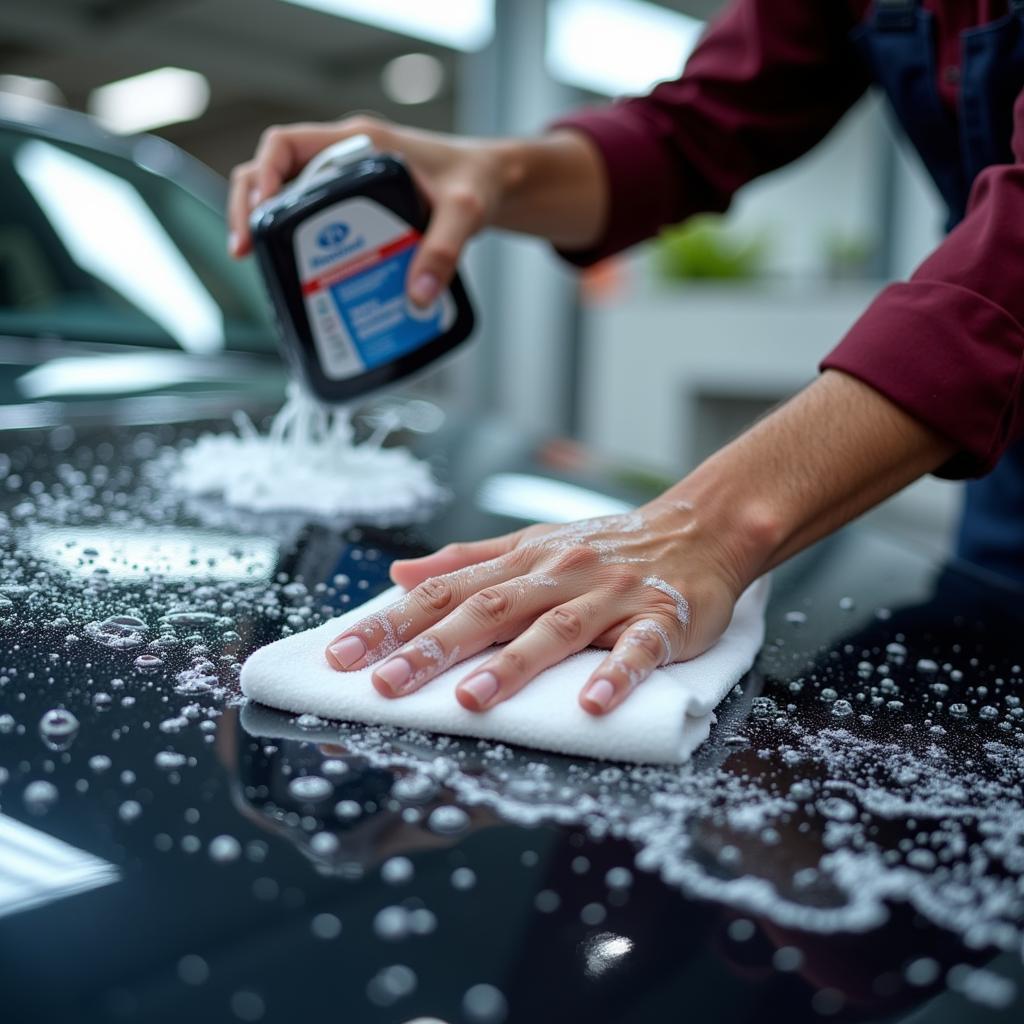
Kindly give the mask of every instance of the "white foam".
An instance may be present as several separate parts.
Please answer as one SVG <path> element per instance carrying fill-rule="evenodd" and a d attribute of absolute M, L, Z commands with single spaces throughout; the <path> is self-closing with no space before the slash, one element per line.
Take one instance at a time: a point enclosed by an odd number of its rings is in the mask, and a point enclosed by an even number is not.
<path fill-rule="evenodd" d="M 219 496 L 232 507 L 261 512 L 301 511 L 328 516 L 409 516 L 443 498 L 445 491 L 436 483 L 429 466 L 402 447 L 381 447 L 386 431 L 380 431 L 364 443 L 355 445 L 348 409 L 328 410 L 293 384 L 289 388 L 287 401 L 273 420 L 269 433 L 264 435 L 241 412 L 235 416 L 236 431 L 208 433 L 178 452 L 167 476 L 172 487 L 194 496 Z"/>

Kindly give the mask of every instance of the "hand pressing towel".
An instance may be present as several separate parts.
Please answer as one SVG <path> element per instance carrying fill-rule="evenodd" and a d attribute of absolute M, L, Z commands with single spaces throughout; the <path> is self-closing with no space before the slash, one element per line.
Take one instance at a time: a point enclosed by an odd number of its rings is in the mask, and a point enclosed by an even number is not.
<path fill-rule="evenodd" d="M 387 725 L 487 739 L 571 755 L 640 763 L 682 763 L 708 735 L 716 706 L 752 665 L 764 639 L 764 612 L 769 590 L 767 577 L 749 586 L 738 602 L 730 625 L 716 645 L 698 658 L 658 669 L 616 710 L 600 718 L 589 714 L 577 703 L 580 690 L 608 652 L 590 648 L 543 672 L 515 696 L 485 712 L 469 712 L 457 702 L 453 689 L 490 655 L 490 650 L 466 659 L 406 697 L 391 699 L 380 696 L 370 681 L 372 668 L 340 673 L 329 666 L 324 653 L 327 644 L 353 623 L 397 601 L 404 592 L 396 586 L 365 604 L 318 627 L 275 642 L 255 652 L 246 660 L 241 673 L 242 692 L 252 700 L 294 713 L 310 713 L 329 719 Z"/>

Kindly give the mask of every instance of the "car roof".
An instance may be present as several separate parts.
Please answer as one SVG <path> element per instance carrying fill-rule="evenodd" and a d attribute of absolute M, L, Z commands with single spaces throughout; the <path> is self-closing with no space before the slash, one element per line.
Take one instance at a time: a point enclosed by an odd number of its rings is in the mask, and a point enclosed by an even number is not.
<path fill-rule="evenodd" d="M 119 135 L 107 131 L 92 116 L 27 97 L 0 92 L 0 129 L 22 133 L 33 138 L 65 143 L 127 160 L 149 172 L 171 180 L 217 208 L 223 208 L 226 192 L 226 184 L 223 178 L 200 161 L 166 139 L 151 134 Z"/>

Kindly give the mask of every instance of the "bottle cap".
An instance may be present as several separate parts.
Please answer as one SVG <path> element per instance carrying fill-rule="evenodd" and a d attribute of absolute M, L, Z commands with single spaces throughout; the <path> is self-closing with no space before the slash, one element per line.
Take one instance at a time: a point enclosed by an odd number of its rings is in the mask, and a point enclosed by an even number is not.
<path fill-rule="evenodd" d="M 348 165 L 375 155 L 377 151 L 369 135 L 359 134 L 330 145 L 315 155 L 309 162 L 295 181 L 295 187 L 301 188 L 314 177 L 326 171 L 336 173 Z"/>

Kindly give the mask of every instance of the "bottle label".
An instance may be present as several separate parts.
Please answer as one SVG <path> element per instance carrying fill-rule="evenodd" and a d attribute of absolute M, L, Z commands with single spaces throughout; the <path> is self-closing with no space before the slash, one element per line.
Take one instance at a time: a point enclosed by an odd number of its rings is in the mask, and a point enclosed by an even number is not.
<path fill-rule="evenodd" d="M 294 251 L 308 319 L 323 373 L 328 379 L 339 380 L 354 377 L 406 355 L 448 331 L 456 319 L 455 304 L 447 290 L 427 310 L 414 306 L 404 293 L 408 269 L 422 236 L 391 210 L 365 197 L 352 197 L 321 210 L 299 227 L 294 236 Z"/>

